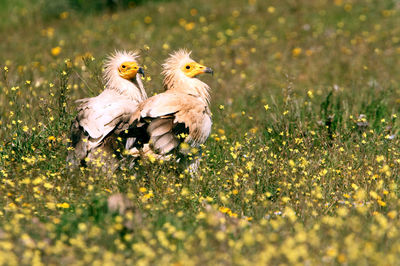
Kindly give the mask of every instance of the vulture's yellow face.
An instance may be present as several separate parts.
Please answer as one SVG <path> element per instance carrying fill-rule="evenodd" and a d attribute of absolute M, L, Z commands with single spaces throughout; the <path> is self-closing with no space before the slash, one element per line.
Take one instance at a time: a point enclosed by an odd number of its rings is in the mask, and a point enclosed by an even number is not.
<path fill-rule="evenodd" d="M 139 65 L 135 62 L 123 62 L 118 68 L 118 72 L 121 77 L 125 79 L 130 80 L 135 78 L 137 73 L 144 75 L 144 72 L 142 68 L 138 66 Z"/>
<path fill-rule="evenodd" d="M 213 74 L 213 70 L 212 69 L 200 64 L 196 62 L 192 62 L 185 64 L 181 69 L 184 74 L 188 77 L 192 78 L 200 74 L 207 73 L 209 73 Z"/>

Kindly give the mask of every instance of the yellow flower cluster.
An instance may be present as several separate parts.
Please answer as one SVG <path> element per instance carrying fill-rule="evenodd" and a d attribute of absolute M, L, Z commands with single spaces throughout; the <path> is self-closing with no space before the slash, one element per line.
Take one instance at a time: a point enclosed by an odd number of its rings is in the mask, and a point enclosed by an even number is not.
<path fill-rule="evenodd" d="M 71 10 L 62 12 L 53 18 L 40 21 L 40 15 L 28 16 L 29 10 L 41 10 L 33 6 L 17 12 L 24 17 L 5 20 L 0 27 L 10 34 L 0 44 L 3 52 L 0 59 L 0 265 L 30 265 L 57 264 L 102 265 L 397 265 L 400 258 L 399 180 L 400 166 L 398 63 L 400 59 L 398 7 L 383 1 L 352 1 L 348 0 L 318 1 L 209 0 L 206 5 L 193 5 L 193 1 L 176 1 L 147 3 L 111 13 L 82 14 Z M 149 95 L 162 91 L 159 61 L 178 47 L 187 47 L 215 69 L 215 76 L 206 82 L 211 85 L 213 130 L 206 144 L 195 149 L 183 143 L 180 148 L 193 157 L 202 155 L 196 178 L 178 168 L 171 158 L 159 161 L 153 154 L 135 163 L 123 159 L 116 173 L 104 172 L 102 160 L 95 160 L 92 168 L 71 169 L 65 158 L 70 148 L 69 127 L 74 115 L 74 100 L 96 94 L 102 90 L 102 58 L 115 49 L 142 49 L 141 63 L 149 74 L 143 81 Z M 14 21 L 21 24 L 17 27 L 8 26 Z"/>

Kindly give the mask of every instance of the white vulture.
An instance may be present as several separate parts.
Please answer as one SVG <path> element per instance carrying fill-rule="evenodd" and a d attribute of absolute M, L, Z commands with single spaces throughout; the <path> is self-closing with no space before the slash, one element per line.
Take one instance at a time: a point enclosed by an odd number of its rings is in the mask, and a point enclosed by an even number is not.
<path fill-rule="evenodd" d="M 170 56 L 163 65 L 164 85 L 166 91 L 150 98 L 139 104 L 138 108 L 131 117 L 129 123 L 130 127 L 129 131 L 140 132 L 136 134 L 136 141 L 145 144 L 140 153 L 150 154 L 159 159 L 163 159 L 168 158 L 169 154 L 175 153 L 182 166 L 183 166 L 193 173 L 197 170 L 199 154 L 195 154 L 201 144 L 205 143 L 210 133 L 212 124 L 209 106 L 210 98 L 209 92 L 210 86 L 195 77 L 203 73 L 213 73 L 212 69 L 202 65 L 190 58 L 191 52 L 184 50 L 179 50 L 170 55 Z M 136 148 L 126 146 L 131 151 L 136 151 Z"/>
<path fill-rule="evenodd" d="M 109 169 L 113 171 L 117 168 L 119 149 L 118 137 L 114 132 L 121 122 L 129 118 L 132 114 L 132 110 L 136 108 L 139 103 L 147 99 L 147 95 L 142 84 L 141 78 L 144 73 L 142 68 L 138 66 L 137 59 L 139 55 L 135 52 L 117 51 L 106 60 L 104 72 L 105 88 L 103 92 L 95 97 L 82 99 L 78 100 L 79 106 L 77 107 L 78 113 L 71 126 L 70 145 L 67 161 L 72 165 L 85 166 L 90 162 L 102 167 L 104 170 Z"/>

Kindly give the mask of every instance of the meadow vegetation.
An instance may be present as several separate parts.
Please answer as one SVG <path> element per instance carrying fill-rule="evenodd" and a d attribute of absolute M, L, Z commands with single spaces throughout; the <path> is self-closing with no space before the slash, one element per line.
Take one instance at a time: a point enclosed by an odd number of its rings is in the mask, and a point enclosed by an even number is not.
<path fill-rule="evenodd" d="M 270 0 L 148 1 L 112 10 L 102 9 L 94 13 L 56 9 L 56 15 L 48 17 L 40 1 L 17 0 L 14 6 L 3 0 L 1 14 L 7 14 L 7 19 L 1 22 L 0 68 L 0 265 L 46 264 L 109 265 L 137 264 L 216 265 L 297 265 L 397 265 L 400 258 L 400 196 L 399 192 L 400 148 L 399 136 L 400 80 L 398 63 L 400 59 L 400 6 L 395 0 L 334 0 L 286 1 Z M 191 50 L 194 59 L 214 69 L 214 77 L 200 77 L 212 87 L 213 131 L 204 148 L 198 178 L 192 178 L 186 173 L 177 173 L 172 163 L 144 160 L 133 168 L 123 161 L 119 170 L 110 176 L 97 169 L 69 169 L 66 164 L 68 130 L 75 113 L 74 100 L 98 94 L 102 89 L 102 62 L 115 49 L 138 49 L 146 72 L 145 87 L 149 95 L 163 91 L 160 65 L 170 52 L 183 46 Z M 113 211 L 108 204 L 117 201 L 121 208 Z"/>

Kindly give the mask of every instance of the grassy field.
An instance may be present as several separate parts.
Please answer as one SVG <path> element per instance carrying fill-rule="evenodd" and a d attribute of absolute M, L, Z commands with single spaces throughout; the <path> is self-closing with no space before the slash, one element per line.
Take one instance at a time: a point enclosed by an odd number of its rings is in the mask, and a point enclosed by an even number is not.
<path fill-rule="evenodd" d="M 137 5 L 118 7 L 112 12 L 106 8 L 92 12 L 64 6 L 65 10 L 37 1 L 17 0 L 14 5 L 2 0 L 0 14 L 9 18 L 0 22 L 0 178 L 0 265 L 88 265 L 146 265 L 150 264 L 163 265 L 296 265 L 398 265 L 400 258 L 400 149 L 399 135 L 400 85 L 400 7 L 396 0 L 277 1 L 272 0 L 144 1 Z M 107 55 L 117 49 L 137 49 L 141 51 L 140 63 L 146 68 L 145 86 L 149 95 L 162 91 L 161 62 L 174 50 L 183 47 L 192 50 L 194 59 L 214 69 L 214 77 L 200 77 L 212 87 L 213 132 L 207 142 L 198 177 L 193 179 L 185 173 L 176 174 L 171 164 L 145 161 L 138 167 L 131 169 L 122 163 L 121 168 L 110 178 L 97 169 L 68 170 L 66 163 L 68 129 L 75 114 L 74 100 L 98 94 L 102 89 L 101 66 Z M 123 202 L 127 208 L 119 213 L 107 208 L 107 200 Z M 115 193 L 122 193 L 126 198 L 121 201 Z"/>

